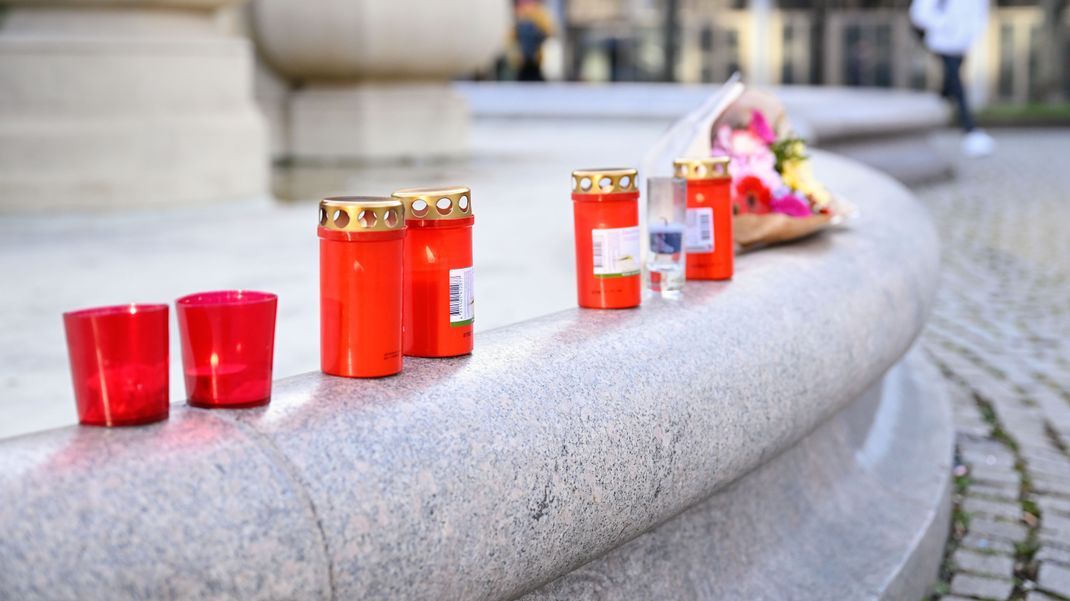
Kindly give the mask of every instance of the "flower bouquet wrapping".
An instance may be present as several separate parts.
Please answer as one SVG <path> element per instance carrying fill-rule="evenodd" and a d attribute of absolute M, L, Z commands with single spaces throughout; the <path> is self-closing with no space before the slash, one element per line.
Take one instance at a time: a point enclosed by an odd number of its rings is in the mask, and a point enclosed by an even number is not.
<path fill-rule="evenodd" d="M 850 204 L 833 196 L 813 175 L 804 140 L 792 134 L 783 108 L 774 97 L 749 89 L 714 123 L 712 134 L 712 154 L 730 156 L 729 172 L 732 177 L 733 225 L 735 242 L 745 249 L 799 239 L 838 223 L 854 211 Z"/>

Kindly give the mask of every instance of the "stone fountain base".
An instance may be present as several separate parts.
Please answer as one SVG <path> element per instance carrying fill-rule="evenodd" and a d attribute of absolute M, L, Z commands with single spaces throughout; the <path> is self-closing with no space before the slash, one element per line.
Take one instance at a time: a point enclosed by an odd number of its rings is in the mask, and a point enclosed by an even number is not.
<path fill-rule="evenodd" d="M 17 5 L 7 10 L 0 39 L 0 211 L 169 206 L 258 196 L 265 192 L 267 179 L 266 129 L 252 98 L 252 61 L 249 41 L 220 32 L 215 11 L 210 2 L 188 9 L 151 7 L 44 9 Z"/>
<path fill-rule="evenodd" d="M 289 100 L 289 119 L 282 124 L 289 137 L 289 147 L 283 156 L 299 163 L 336 164 L 456 157 L 467 153 L 469 146 L 469 112 L 466 100 L 445 82 L 432 83 L 367 83 L 348 85 L 314 85 L 295 90 Z"/>

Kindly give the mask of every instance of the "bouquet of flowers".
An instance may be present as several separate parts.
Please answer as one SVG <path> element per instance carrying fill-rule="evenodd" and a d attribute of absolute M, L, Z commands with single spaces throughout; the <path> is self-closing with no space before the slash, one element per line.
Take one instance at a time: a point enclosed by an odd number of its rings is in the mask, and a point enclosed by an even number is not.
<path fill-rule="evenodd" d="M 744 248 L 802 238 L 841 221 L 851 210 L 848 204 L 833 197 L 813 175 L 804 140 L 790 133 L 783 110 L 774 98 L 749 90 L 714 124 L 712 154 L 730 156 L 729 171 L 732 177 L 732 189 L 735 241 Z"/>

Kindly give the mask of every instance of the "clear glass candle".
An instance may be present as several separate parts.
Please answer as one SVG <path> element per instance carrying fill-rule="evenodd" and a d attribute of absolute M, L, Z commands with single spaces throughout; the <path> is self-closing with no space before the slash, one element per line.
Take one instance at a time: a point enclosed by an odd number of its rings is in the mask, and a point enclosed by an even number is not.
<path fill-rule="evenodd" d="M 666 298 L 679 298 L 684 285 L 686 254 L 684 244 L 686 225 L 686 190 L 684 180 L 670 177 L 657 177 L 647 179 L 647 228 L 649 239 L 649 250 L 646 263 L 647 273 L 647 288 Z"/>

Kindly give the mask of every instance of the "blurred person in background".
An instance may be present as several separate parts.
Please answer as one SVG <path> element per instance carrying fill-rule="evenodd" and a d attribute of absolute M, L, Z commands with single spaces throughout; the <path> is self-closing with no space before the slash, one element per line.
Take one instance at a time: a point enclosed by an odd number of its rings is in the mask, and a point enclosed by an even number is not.
<path fill-rule="evenodd" d="M 545 41 L 554 34 L 554 17 L 541 0 L 518 0 L 516 6 L 516 16 L 515 35 L 519 59 L 519 64 L 517 75 L 518 81 L 545 81 L 541 66 L 542 58 L 542 47 Z"/>
<path fill-rule="evenodd" d="M 977 128 L 969 108 L 961 75 L 961 68 L 969 48 L 987 25 L 988 11 L 988 0 L 913 0 L 910 9 L 910 19 L 923 36 L 926 47 L 941 59 L 944 76 L 941 94 L 956 104 L 961 125 L 965 133 L 962 143 L 963 152 L 969 156 L 983 156 L 993 153 L 995 145 L 993 139 L 982 130 Z"/>

